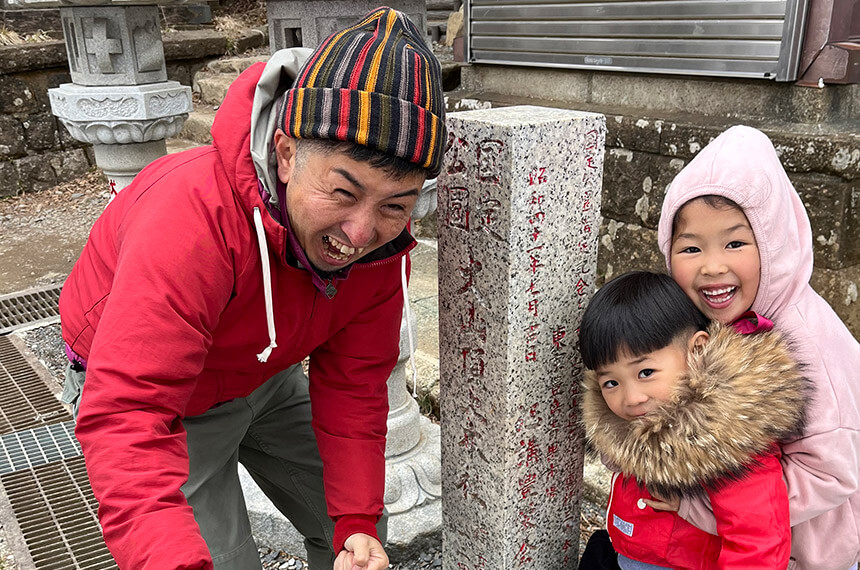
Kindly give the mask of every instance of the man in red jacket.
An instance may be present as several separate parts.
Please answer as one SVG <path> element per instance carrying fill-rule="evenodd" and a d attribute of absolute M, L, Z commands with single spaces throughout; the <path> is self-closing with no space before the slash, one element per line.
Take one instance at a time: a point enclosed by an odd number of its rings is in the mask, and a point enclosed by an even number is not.
<path fill-rule="evenodd" d="M 260 566 L 236 472 L 241 461 L 264 491 L 304 535 L 312 569 L 383 569 L 389 564 L 375 528 L 382 514 L 388 377 L 397 359 L 402 304 L 401 279 L 413 241 L 406 227 L 423 181 L 438 174 L 446 135 L 440 66 L 424 43 L 423 36 L 401 13 L 380 7 L 355 25 L 332 35 L 316 50 L 284 50 L 242 74 L 232 85 L 213 125 L 213 145 L 165 157 L 148 166 L 104 211 L 64 288 L 60 302 L 64 338 L 70 362 L 63 398 L 78 411 L 76 433 L 83 448 L 106 542 L 121 568 L 193 568 L 246 569 Z M 299 364 L 310 356 L 309 381 Z"/>

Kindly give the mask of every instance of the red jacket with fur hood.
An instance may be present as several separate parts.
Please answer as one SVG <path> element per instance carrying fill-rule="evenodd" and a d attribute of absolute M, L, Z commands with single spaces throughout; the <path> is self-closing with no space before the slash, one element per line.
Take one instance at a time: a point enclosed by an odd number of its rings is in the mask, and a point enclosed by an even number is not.
<path fill-rule="evenodd" d="M 64 287 L 60 302 L 64 340 L 87 361 L 87 375 L 76 429 L 96 497 L 106 542 L 121 568 L 213 568 L 209 552 L 180 487 L 188 480 L 188 458 L 182 418 L 203 413 L 217 403 L 248 395 L 271 376 L 311 355 L 310 386 L 314 428 L 323 462 L 329 514 L 335 519 L 335 552 L 354 531 L 376 535 L 374 526 L 383 509 L 385 436 L 388 407 L 386 381 L 397 359 L 402 303 L 399 260 L 414 243 L 407 231 L 383 249 L 388 257 L 357 264 L 331 300 L 313 285 L 309 271 L 286 264 L 287 229 L 275 221 L 264 206 L 250 149 L 252 107 L 259 107 L 261 64 L 246 71 L 230 89 L 213 126 L 214 145 L 164 157 L 148 166 L 108 207 L 93 228 L 88 243 Z M 277 346 L 264 364 L 255 356 L 269 344 L 260 249 L 252 216 L 260 209 L 271 268 Z"/>
<path fill-rule="evenodd" d="M 801 431 L 808 386 L 777 332 L 741 335 L 729 327 L 714 325 L 704 350 L 688 357 L 689 371 L 669 401 L 653 412 L 628 422 L 616 416 L 605 403 L 595 371 L 587 371 L 583 401 L 583 417 L 589 442 L 621 473 L 613 478 L 606 525 L 616 552 L 641 562 L 684 570 L 712 570 L 728 568 L 784 569 L 788 564 L 791 545 L 788 498 L 779 461 L 779 449 L 774 443 Z M 708 496 L 717 520 L 718 537 L 700 530 L 673 512 L 656 511 L 640 500 L 652 498 L 649 489 L 662 496 Z"/>

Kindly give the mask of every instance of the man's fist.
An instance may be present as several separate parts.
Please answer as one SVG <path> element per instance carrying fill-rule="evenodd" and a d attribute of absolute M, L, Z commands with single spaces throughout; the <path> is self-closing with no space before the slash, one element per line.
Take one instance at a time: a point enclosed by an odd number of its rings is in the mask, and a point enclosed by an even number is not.
<path fill-rule="evenodd" d="M 369 535 L 358 533 L 349 536 L 344 544 L 344 548 L 335 559 L 334 570 L 385 570 L 389 564 L 388 557 L 379 541 Z"/>

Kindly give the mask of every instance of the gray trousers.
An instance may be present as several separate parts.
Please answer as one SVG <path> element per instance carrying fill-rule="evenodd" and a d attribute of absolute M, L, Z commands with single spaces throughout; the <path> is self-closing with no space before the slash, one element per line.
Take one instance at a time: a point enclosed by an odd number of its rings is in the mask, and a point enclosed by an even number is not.
<path fill-rule="evenodd" d="M 237 470 L 238 461 L 242 463 L 265 494 L 304 536 L 310 568 L 314 570 L 332 569 L 335 556 L 332 547 L 334 524 L 327 515 L 322 478 L 322 465 L 312 427 L 308 380 L 299 364 L 275 375 L 246 398 L 235 399 L 215 407 L 200 415 L 183 419 L 189 454 L 189 478 L 182 488 L 209 549 L 217 570 L 246 570 L 261 567 L 259 555 L 253 539 Z M 76 416 L 84 373 L 67 369 L 62 401 L 72 405 Z M 387 520 L 384 516 L 377 526 L 381 537 L 384 541 Z"/>

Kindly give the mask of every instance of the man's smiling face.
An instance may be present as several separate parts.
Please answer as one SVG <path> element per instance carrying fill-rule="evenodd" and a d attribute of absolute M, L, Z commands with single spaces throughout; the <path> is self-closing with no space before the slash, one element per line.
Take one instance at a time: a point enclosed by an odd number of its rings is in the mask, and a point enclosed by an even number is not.
<path fill-rule="evenodd" d="M 328 272 L 338 270 L 358 260 L 397 237 L 403 230 L 408 222 L 425 178 L 424 174 L 411 174 L 399 179 L 390 175 L 387 171 L 353 159 L 344 152 L 338 151 L 328 153 L 311 150 L 297 150 L 297 141 L 278 131 L 275 136 L 279 179 L 286 184 L 286 207 L 292 229 L 309 260 L 317 269 Z"/>

